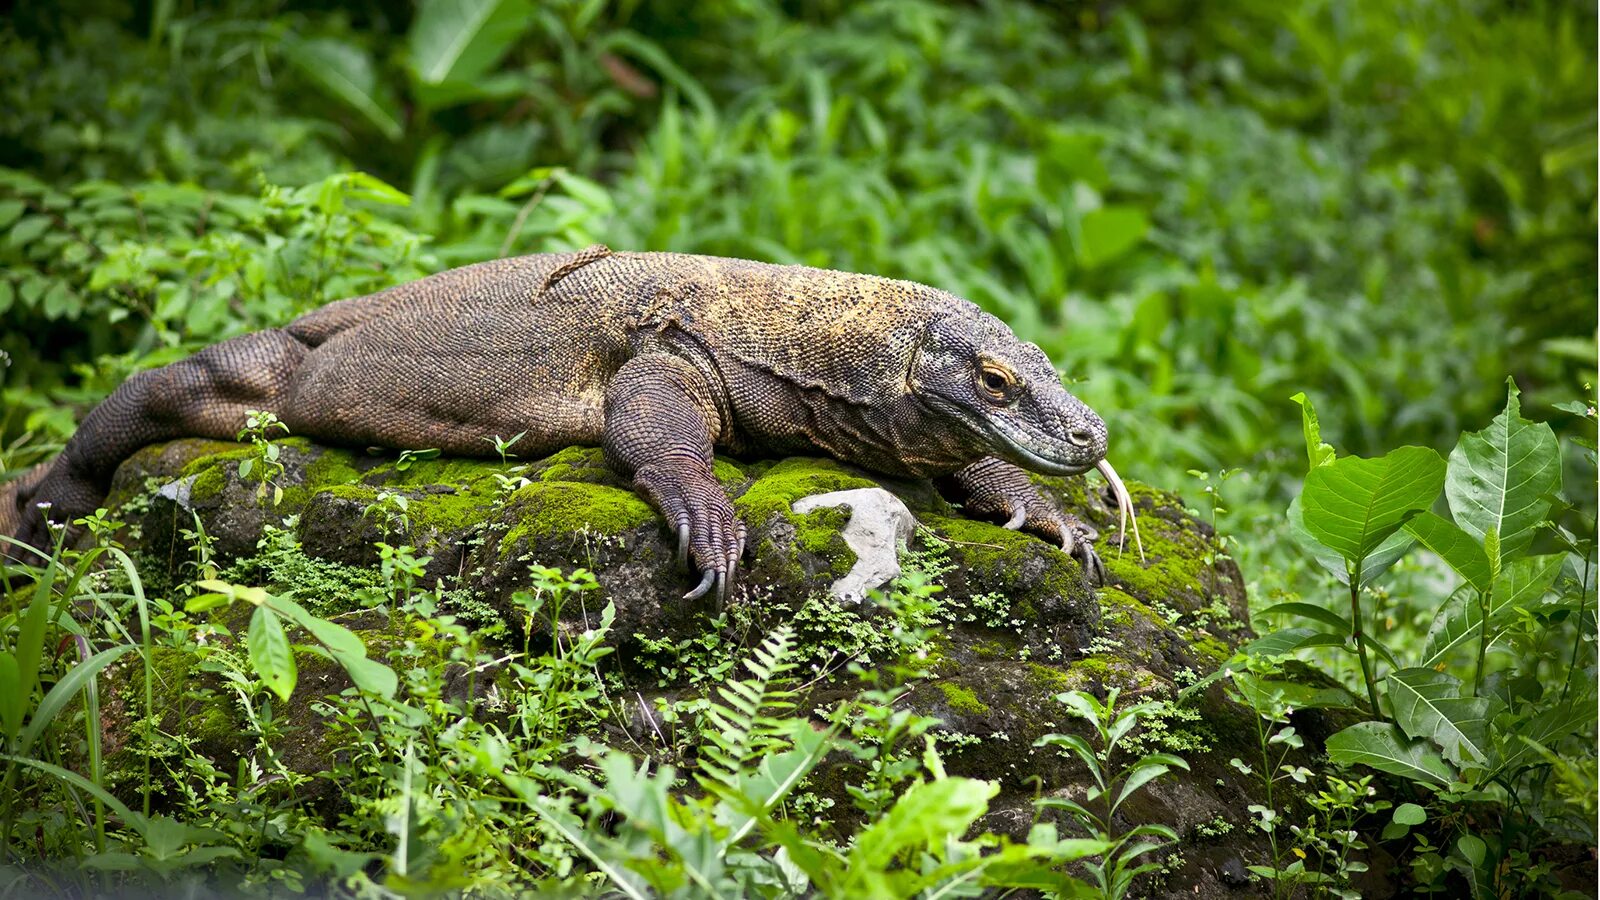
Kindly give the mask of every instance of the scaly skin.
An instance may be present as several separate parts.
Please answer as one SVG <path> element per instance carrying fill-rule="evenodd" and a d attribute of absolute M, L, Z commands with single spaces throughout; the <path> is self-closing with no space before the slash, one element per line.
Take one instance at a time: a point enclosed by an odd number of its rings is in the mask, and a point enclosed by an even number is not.
<path fill-rule="evenodd" d="M 44 547 L 48 533 L 39 502 L 58 523 L 90 513 L 103 497 L 117 465 L 143 445 L 181 437 L 233 438 L 251 409 L 272 410 L 297 434 L 332 443 L 489 456 L 493 437 L 525 433 L 514 452 L 532 458 L 572 444 L 601 444 L 609 464 L 632 479 L 680 535 L 680 548 L 703 575 L 691 597 L 713 589 L 725 597 L 743 551 L 746 530 L 711 471 L 713 454 L 822 454 L 895 476 L 950 477 L 972 510 L 1041 535 L 1077 554 L 1093 577 L 1103 576 L 1090 530 L 1040 496 L 1022 469 L 1055 474 L 1085 472 L 1105 456 L 1107 430 L 1099 417 L 1064 389 L 1045 354 L 968 301 L 917 283 L 794 266 L 665 253 L 617 253 L 598 246 L 577 253 L 532 255 L 463 267 L 364 297 L 332 303 L 283 327 L 233 338 L 173 364 L 133 376 L 89 414 L 58 458 L 0 491 L 0 531 Z"/>

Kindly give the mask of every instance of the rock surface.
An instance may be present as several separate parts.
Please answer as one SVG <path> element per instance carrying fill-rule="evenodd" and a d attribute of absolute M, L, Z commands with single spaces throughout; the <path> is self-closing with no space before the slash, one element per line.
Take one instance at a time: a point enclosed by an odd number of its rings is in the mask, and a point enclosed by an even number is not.
<path fill-rule="evenodd" d="M 815 495 L 882 491 L 914 515 L 919 526 L 909 537 L 913 559 L 943 583 L 938 635 L 928 658 L 933 674 L 906 699 L 907 708 L 941 718 L 942 749 L 949 771 L 1000 783 L 986 826 L 1022 837 L 1035 818 L 1031 802 L 1039 792 L 1081 796 L 1086 776 L 1077 761 L 1032 743 L 1046 732 L 1080 730 L 1052 695 L 1077 688 L 1160 700 L 1218 666 L 1249 635 L 1243 579 L 1209 532 L 1174 496 L 1130 483 L 1148 560 L 1101 540 L 1111 583 L 1097 592 L 1086 586 L 1078 563 L 1043 540 L 963 517 L 926 483 L 888 480 L 830 460 L 795 458 L 744 463 L 718 459 L 715 471 L 750 531 L 751 558 L 727 610 L 680 599 L 694 578 L 674 566 L 673 535 L 649 506 L 603 465 L 599 449 L 574 447 L 533 462 L 397 459 L 317 446 L 293 437 L 281 442 L 283 500 L 275 507 L 258 501 L 256 484 L 238 478 L 238 463 L 253 452 L 236 444 L 189 440 L 148 447 L 121 466 L 108 503 L 146 569 L 186 578 L 191 555 L 182 532 L 202 525 L 218 561 L 361 631 L 363 593 L 376 584 L 374 543 L 409 544 L 428 558 L 423 584 L 442 588 L 445 608 L 465 620 L 521 622 L 511 597 L 530 584 L 530 564 L 592 570 L 601 599 L 562 609 L 562 628 L 589 629 L 601 605 L 615 604 L 614 660 L 643 707 L 627 738 L 649 747 L 648 702 L 703 691 L 683 648 L 729 637 L 731 620 L 744 624 L 729 646 L 783 621 L 793 624 L 809 668 L 800 678 L 822 682 L 852 661 L 871 666 L 874 609 L 841 604 L 829 593 L 862 562 L 849 511 Z M 1265 855 L 1246 808 L 1256 790 L 1226 762 L 1254 752 L 1252 714 L 1212 687 L 1189 709 L 1174 709 L 1148 732 L 1149 748 L 1179 752 L 1194 768 L 1187 777 L 1159 782 L 1125 807 L 1131 821 L 1164 821 L 1182 834 L 1181 857 L 1152 889 L 1173 897 L 1240 896 L 1255 892 L 1231 876 Z M 1113 505 L 1081 479 L 1040 479 L 1040 485 L 1108 536 L 1116 534 Z M 240 738 L 226 706 L 203 714 L 205 751 L 224 757 Z M 338 689 L 334 680 L 303 679 L 291 706 Z M 1296 720 L 1303 734 L 1318 742 L 1317 722 Z M 315 752 L 289 762 L 316 772 Z"/>
<path fill-rule="evenodd" d="M 830 595 L 843 603 L 858 604 L 865 600 L 869 591 L 883 588 L 901 575 L 900 555 L 909 545 L 915 532 L 916 520 L 902 500 L 882 488 L 867 488 L 813 495 L 794 501 L 792 511 L 802 515 L 829 507 L 844 507 L 850 509 L 850 519 L 841 532 L 848 548 L 856 555 L 856 562 L 846 574 L 833 582 L 829 589 Z"/>

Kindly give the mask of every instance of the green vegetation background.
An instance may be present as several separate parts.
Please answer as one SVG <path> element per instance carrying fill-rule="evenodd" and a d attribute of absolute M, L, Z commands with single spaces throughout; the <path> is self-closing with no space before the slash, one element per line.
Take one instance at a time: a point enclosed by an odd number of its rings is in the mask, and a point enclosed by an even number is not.
<path fill-rule="evenodd" d="M 1144 4 L 635 2 L 408 4 L 90 2 L 21 5 L 0 30 L 0 343 L 5 353 L 2 469 L 27 464 L 66 438 L 78 417 L 129 373 L 328 302 L 467 261 L 586 245 L 701 252 L 825 266 L 921 280 L 977 300 L 1044 348 L 1113 427 L 1113 460 L 1134 478 L 1197 489 L 1188 471 L 1241 470 L 1225 488 L 1222 521 L 1244 559 L 1295 565 L 1278 551 L 1282 503 L 1302 472 L 1294 391 L 1315 397 L 1332 440 L 1358 454 L 1414 442 L 1445 449 L 1500 408 L 1505 373 L 1516 374 L 1531 414 L 1571 425 L 1550 403 L 1585 395 L 1595 366 L 1595 19 L 1584 3 L 1153 2 Z"/>

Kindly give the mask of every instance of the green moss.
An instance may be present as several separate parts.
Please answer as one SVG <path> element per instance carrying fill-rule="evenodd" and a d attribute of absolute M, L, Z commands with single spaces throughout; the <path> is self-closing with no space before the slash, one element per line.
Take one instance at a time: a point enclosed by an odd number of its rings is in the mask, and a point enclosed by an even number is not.
<path fill-rule="evenodd" d="M 1071 689 L 1072 679 L 1067 673 L 1052 667 L 1036 663 L 1028 663 L 1027 667 L 1029 682 L 1036 687 L 1039 692 L 1052 695 Z"/>
<path fill-rule="evenodd" d="M 981 715 L 986 714 L 990 711 L 990 707 L 979 700 L 974 691 L 964 686 L 948 681 L 941 681 L 936 684 L 945 697 L 947 705 L 955 712 L 973 715 Z"/>
<path fill-rule="evenodd" d="M 586 530 L 602 534 L 617 534 L 643 525 L 655 518 L 654 510 L 632 491 L 603 485 L 568 482 L 541 482 L 521 488 L 512 497 L 512 517 L 518 522 L 501 538 L 500 551 L 503 557 L 525 539 L 558 534 L 569 534 Z"/>
<path fill-rule="evenodd" d="M 1030 590 L 1019 593 L 1013 577 L 1043 545 L 1038 538 L 986 522 L 925 514 L 921 520 L 952 545 L 953 560 L 972 577 L 976 577 L 983 589 L 1002 591 L 1012 600 L 1014 616 L 1035 621 L 1039 614 L 1034 602 L 1036 598 L 1051 596 L 1091 600 L 1081 566 L 1065 554 L 1050 554 L 1046 559 L 1048 565 Z"/>
<path fill-rule="evenodd" d="M 841 532 L 849 523 L 853 511 L 845 507 L 820 508 L 794 519 L 797 547 L 822 557 L 829 562 L 829 573 L 841 578 L 855 565 L 857 558 L 844 539 Z"/>
<path fill-rule="evenodd" d="M 197 657 L 188 651 L 166 647 L 153 647 L 150 651 L 151 670 L 154 676 L 153 702 L 158 715 L 166 710 L 173 718 L 169 725 L 175 732 L 193 736 L 203 744 L 211 747 L 231 745 L 238 742 L 242 731 L 229 697 L 209 688 L 198 688 Z M 142 676 L 136 674 L 129 682 L 129 703 L 143 711 Z"/>
<path fill-rule="evenodd" d="M 1102 621 L 1106 626 L 1125 629 L 1134 625 L 1136 619 L 1145 621 L 1158 629 L 1165 628 L 1165 623 L 1140 600 L 1117 588 L 1108 586 L 1101 589 L 1099 595 L 1102 612 Z"/>
<path fill-rule="evenodd" d="M 314 489 L 321 486 L 352 483 L 360 478 L 362 473 L 354 466 L 355 455 L 347 451 L 325 447 L 314 460 L 305 469 L 304 483 L 309 488 Z"/>
<path fill-rule="evenodd" d="M 721 458 L 715 458 L 713 465 L 713 475 L 725 488 L 734 489 L 742 487 L 748 479 L 745 469 L 732 461 Z"/>
<path fill-rule="evenodd" d="M 229 482 L 229 478 L 220 464 L 198 469 L 195 473 L 190 490 L 191 501 L 195 503 L 205 503 L 220 496 Z"/>
<path fill-rule="evenodd" d="M 804 458 L 784 459 L 765 471 L 734 503 L 744 521 L 757 525 L 764 524 L 774 516 L 788 513 L 794 501 L 813 494 L 877 486 L 874 482 L 847 471 L 841 464 L 828 460 Z"/>

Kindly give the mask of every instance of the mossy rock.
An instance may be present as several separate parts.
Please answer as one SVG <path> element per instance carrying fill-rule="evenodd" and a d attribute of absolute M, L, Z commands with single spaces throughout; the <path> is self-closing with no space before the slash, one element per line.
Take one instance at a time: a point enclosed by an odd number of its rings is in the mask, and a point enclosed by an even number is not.
<path fill-rule="evenodd" d="M 1044 733 L 1082 729 L 1053 697 L 1064 690 L 1121 691 L 1128 700 L 1172 697 L 1187 678 L 1210 672 L 1248 636 L 1242 579 L 1209 532 L 1173 495 L 1131 484 L 1146 556 L 1141 562 L 1131 542 L 1118 554 L 1112 503 L 1080 479 L 1035 479 L 1072 511 L 1098 528 L 1112 583 L 1091 589 L 1078 562 L 1039 538 L 964 517 L 927 482 L 890 480 L 832 460 L 716 461 L 715 473 L 748 529 L 751 552 L 728 608 L 681 598 L 695 578 L 675 565 L 675 536 L 651 506 L 606 466 L 597 448 L 573 447 L 536 461 L 402 460 L 283 440 L 282 503 L 263 503 L 237 468 L 253 449 L 211 441 L 179 441 L 142 450 L 120 469 L 110 505 L 126 523 L 129 546 L 182 577 L 189 552 L 179 533 L 198 517 L 230 571 L 263 580 L 327 582 L 325 596 L 309 597 L 306 585 L 276 584 L 331 613 L 341 593 L 358 598 L 375 561 L 374 542 L 407 543 L 429 557 L 423 586 L 443 588 L 450 611 L 473 610 L 500 623 L 517 645 L 522 622 L 512 597 L 530 585 L 530 564 L 594 571 L 600 590 L 564 607 L 560 628 L 591 629 L 607 602 L 616 607 L 608 664 L 637 696 L 691 696 L 705 689 L 699 656 L 741 658 L 746 644 L 783 620 L 794 624 L 801 649 L 820 676 L 852 658 L 870 665 L 885 624 L 879 611 L 842 606 L 827 597 L 827 587 L 855 561 L 840 535 L 848 516 L 837 508 L 796 515 L 790 504 L 810 494 L 880 485 L 899 496 L 923 525 L 911 549 L 943 558 L 940 628 L 926 651 L 933 677 L 907 696 L 903 708 L 938 717 L 950 772 L 995 780 L 1003 787 L 986 824 L 1026 834 L 1034 791 L 1079 792 L 1084 775 L 1072 760 L 1033 743 Z M 1201 724 L 1175 721 L 1163 739 L 1183 743 L 1194 772 L 1137 802 L 1137 811 L 1186 831 L 1239 808 L 1251 789 L 1225 761 L 1247 755 L 1252 715 L 1213 687 L 1200 698 Z M 337 748 L 318 743 L 325 730 L 308 700 L 342 689 L 342 674 L 306 659 L 300 689 L 284 713 L 291 728 L 283 759 L 314 773 Z M 221 766 L 247 749 L 222 695 L 203 693 L 213 676 L 199 671 L 174 677 L 201 696 L 175 699 L 174 711 L 199 702 L 196 733 Z M 595 724 L 630 745 L 650 746 L 655 738 L 645 717 Z M 404 638 L 349 612 L 376 658 Z M 1206 848 L 1206 865 L 1236 859 L 1257 834 L 1240 821 L 1236 841 Z M 822 678 L 810 697 L 821 706 L 851 690 Z M 269 554 L 288 537 L 292 565 Z M 263 542 L 272 524 L 293 530 Z M 1216 878 L 1190 873 L 1213 894 Z M 826 792 L 830 776 L 819 772 L 817 790 Z"/>

